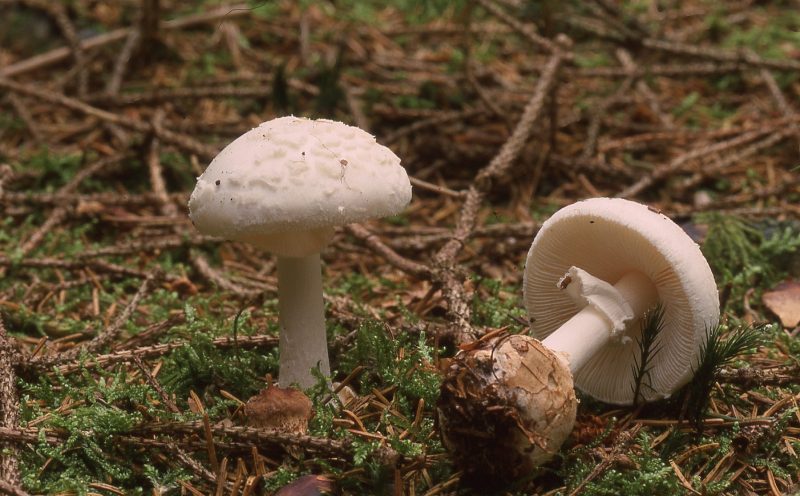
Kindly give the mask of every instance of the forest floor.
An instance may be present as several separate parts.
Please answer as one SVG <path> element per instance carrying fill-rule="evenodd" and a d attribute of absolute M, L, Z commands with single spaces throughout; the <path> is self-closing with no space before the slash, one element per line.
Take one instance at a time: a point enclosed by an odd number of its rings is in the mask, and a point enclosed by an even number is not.
<path fill-rule="evenodd" d="M 556 210 L 586 197 L 617 196 L 645 203 L 676 221 L 702 246 L 720 289 L 722 324 L 714 336 L 719 354 L 704 375 L 668 400 L 635 408 L 606 405 L 581 394 L 576 427 L 554 460 L 497 494 L 627 495 L 800 493 L 800 336 L 800 221 L 800 10 L 796 1 L 608 1 L 278 1 L 228 6 L 210 1 L 0 0 L 0 313 L 5 330 L 0 335 L 0 491 L 12 494 L 272 494 L 296 479 L 307 486 L 286 488 L 279 494 L 320 494 L 327 485 L 339 494 L 374 495 L 487 494 L 469 487 L 442 445 L 434 413 L 443 371 L 460 346 L 488 332 L 527 333 L 521 286 L 526 253 L 539 227 Z M 411 205 L 396 217 L 341 228 L 322 255 L 328 335 L 335 380 L 352 387 L 357 397 L 342 406 L 323 381 L 307 392 L 315 408 L 306 436 L 246 427 L 242 405 L 278 374 L 275 258 L 250 246 L 200 235 L 188 220 L 186 203 L 198 176 L 222 147 L 260 122 L 288 114 L 336 119 L 364 128 L 400 156 L 415 188 Z"/>

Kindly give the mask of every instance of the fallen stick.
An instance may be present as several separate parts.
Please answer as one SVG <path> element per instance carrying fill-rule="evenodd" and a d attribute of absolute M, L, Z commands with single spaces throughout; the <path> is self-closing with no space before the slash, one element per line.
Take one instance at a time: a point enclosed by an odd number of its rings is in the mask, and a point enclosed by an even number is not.
<path fill-rule="evenodd" d="M 57 63 L 69 58 L 72 54 L 72 50 L 68 47 L 60 47 L 15 63 L 0 69 L 0 77 L 12 77 Z M 178 19 L 163 22 L 161 26 L 164 29 L 179 29 L 218 20 L 219 18 L 245 15 L 250 13 L 252 9 L 246 4 L 235 4 L 227 6 L 223 6 L 205 13 L 195 14 Z M 85 51 L 126 39 L 134 28 L 120 28 L 113 31 L 82 40 L 79 47 Z"/>

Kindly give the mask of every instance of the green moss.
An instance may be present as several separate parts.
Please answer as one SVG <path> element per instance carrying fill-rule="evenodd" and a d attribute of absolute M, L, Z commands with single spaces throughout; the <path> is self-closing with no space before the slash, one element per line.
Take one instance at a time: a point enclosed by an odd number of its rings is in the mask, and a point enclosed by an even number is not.
<path fill-rule="evenodd" d="M 525 311 L 521 303 L 521 295 L 518 288 L 504 287 L 501 282 L 493 279 L 479 277 L 475 277 L 476 290 L 472 301 L 472 321 L 474 325 L 496 328 L 514 324 L 526 319 Z M 481 289 L 485 294 L 481 295 Z"/>
<path fill-rule="evenodd" d="M 156 417 L 160 415 L 150 399 L 154 393 L 149 386 L 130 382 L 125 370 L 120 368 L 112 372 L 84 369 L 67 377 L 56 374 L 51 376 L 40 376 L 35 383 L 21 383 L 22 404 L 22 425 L 48 414 L 37 426 L 58 429 L 66 433 L 63 443 L 51 445 L 42 438 L 32 449 L 23 451 L 22 476 L 27 489 L 35 492 L 50 493 L 69 491 L 86 494 L 89 482 L 102 481 L 133 487 L 139 484 L 139 474 L 129 460 L 142 455 L 135 455 L 140 449 L 118 443 L 113 436 L 128 433 L 146 417 Z"/>
<path fill-rule="evenodd" d="M 365 366 L 367 370 L 359 376 L 359 391 L 370 391 L 376 387 L 384 388 L 388 386 L 396 386 L 394 397 L 403 414 L 413 418 L 418 399 L 423 399 L 428 406 L 434 404 L 439 395 L 440 378 L 433 366 L 433 348 L 427 344 L 424 334 L 416 336 L 405 333 L 394 334 L 380 322 L 365 322 L 358 330 L 353 349 L 342 358 L 342 370 L 351 370 L 360 365 Z"/>
<path fill-rule="evenodd" d="M 744 29 L 731 30 L 729 35 L 723 41 L 723 46 L 734 48 L 748 48 L 753 50 L 763 57 L 770 59 L 786 59 L 786 47 L 800 46 L 800 16 L 795 12 L 785 12 L 780 16 L 771 18 L 770 22 L 751 26 Z"/>
<path fill-rule="evenodd" d="M 800 229 L 794 224 L 763 223 L 759 225 L 747 222 L 740 218 L 713 212 L 696 215 L 695 222 L 708 225 L 708 233 L 701 248 L 719 284 L 727 294 L 728 308 L 733 310 L 740 309 L 742 299 L 745 293 L 752 288 L 757 290 L 756 297 L 760 295 L 761 289 L 771 287 L 785 277 L 788 264 L 798 251 L 800 244 Z"/>
<path fill-rule="evenodd" d="M 277 347 L 266 354 L 262 350 L 224 349 L 213 345 L 213 339 L 221 335 L 233 335 L 232 322 L 229 327 L 222 325 L 214 318 L 204 318 L 188 312 L 186 324 L 176 327 L 172 333 L 187 336 L 188 344 L 175 350 L 165 358 L 161 374 L 161 381 L 167 391 L 175 394 L 181 401 L 186 401 L 191 390 L 200 395 L 217 392 L 222 388 L 241 398 L 248 398 L 264 387 L 263 378 L 267 373 L 277 376 Z M 238 329 L 240 334 L 248 334 L 247 326 Z"/>
<path fill-rule="evenodd" d="M 634 496 L 675 495 L 684 493 L 680 482 L 668 462 L 662 459 L 650 446 L 650 437 L 644 433 L 640 433 L 637 440 L 641 450 L 628 452 L 630 460 L 636 465 L 636 469 L 614 466 L 596 479 L 589 482 L 580 493 L 589 496 L 617 496 L 621 495 Z M 572 489 L 583 481 L 595 467 L 595 463 L 585 459 L 576 462 L 570 466 L 573 470 L 567 474 L 567 488 Z M 568 491 L 558 494 L 568 494 Z"/>

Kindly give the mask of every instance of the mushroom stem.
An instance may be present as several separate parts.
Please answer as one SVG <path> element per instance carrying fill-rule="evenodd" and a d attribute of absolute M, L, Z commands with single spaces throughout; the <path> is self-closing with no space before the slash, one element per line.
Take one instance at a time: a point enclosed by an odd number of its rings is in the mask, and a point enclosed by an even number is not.
<path fill-rule="evenodd" d="M 638 271 L 628 272 L 613 286 L 573 266 L 558 284 L 574 299 L 586 305 L 581 310 L 552 333 L 542 342 L 546 347 L 566 358 L 571 372 L 575 374 L 593 356 L 616 335 L 624 332 L 626 322 L 641 317 L 647 309 L 654 305 L 658 299 L 657 290 L 650 279 Z"/>
<path fill-rule="evenodd" d="M 324 312 L 320 257 L 319 252 L 305 257 L 277 257 L 280 334 L 279 349 L 279 383 L 281 387 L 287 387 L 296 382 L 303 388 L 311 387 L 315 382 L 310 370 L 318 366 L 321 373 L 326 376 L 330 375 Z"/>

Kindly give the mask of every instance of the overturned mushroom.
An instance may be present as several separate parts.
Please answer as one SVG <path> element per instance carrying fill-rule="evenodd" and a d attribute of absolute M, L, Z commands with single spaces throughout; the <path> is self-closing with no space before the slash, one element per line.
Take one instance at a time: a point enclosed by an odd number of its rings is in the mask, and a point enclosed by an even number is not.
<path fill-rule="evenodd" d="M 617 404 L 632 404 L 636 392 L 634 370 L 639 357 L 640 322 L 646 311 L 660 303 L 663 308 L 663 327 L 657 338 L 658 353 L 651 358 L 647 386 L 638 392 L 644 401 L 664 399 L 690 380 L 708 331 L 719 322 L 719 303 L 714 277 L 698 246 L 676 224 L 656 210 L 628 200 L 599 198 L 578 202 L 557 212 L 541 227 L 529 251 L 524 274 L 524 303 L 531 320 L 531 332 L 542 341 L 519 337 L 532 350 L 537 342 L 536 358 L 522 359 L 528 379 L 518 380 L 519 367 L 502 352 L 507 346 L 496 341 L 458 354 L 444 382 L 438 407 L 443 439 L 469 476 L 482 470 L 473 458 L 459 457 L 454 450 L 459 445 L 485 443 L 506 461 L 518 460 L 515 468 L 499 462 L 492 464 L 493 472 L 480 472 L 496 484 L 515 477 L 552 456 L 571 430 L 575 413 L 573 379 L 577 388 L 601 401 Z M 526 400 L 541 381 L 537 378 L 542 367 L 549 372 L 544 400 L 537 402 Z M 553 404 L 563 408 L 554 416 Z M 464 427 L 472 423 L 478 427 L 474 430 Z M 530 360 L 543 362 L 533 367 Z"/>
<path fill-rule="evenodd" d="M 566 358 L 577 388 L 603 402 L 626 405 L 634 401 L 634 365 L 639 358 L 640 320 L 647 310 L 660 303 L 664 310 L 663 328 L 658 336 L 658 353 L 653 357 L 649 384 L 641 392 L 643 400 L 648 401 L 666 398 L 690 380 L 708 331 L 719 321 L 719 299 L 713 275 L 697 244 L 677 225 L 664 215 L 644 205 L 622 199 L 597 198 L 576 203 L 557 212 L 542 227 L 529 250 L 524 275 L 524 300 L 534 334 L 546 346 Z"/>

